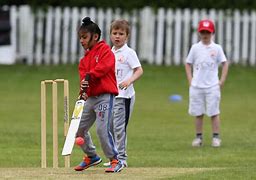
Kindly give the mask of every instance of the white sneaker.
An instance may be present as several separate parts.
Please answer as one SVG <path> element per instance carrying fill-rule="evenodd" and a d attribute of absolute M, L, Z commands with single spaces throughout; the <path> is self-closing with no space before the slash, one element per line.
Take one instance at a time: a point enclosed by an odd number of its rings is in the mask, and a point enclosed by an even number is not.
<path fill-rule="evenodd" d="M 105 162 L 107 163 L 103 163 L 103 166 L 108 167 L 112 164 L 109 162 Z"/>
<path fill-rule="evenodd" d="M 202 146 L 202 139 L 200 138 L 195 138 L 192 142 L 192 146 L 194 147 L 198 147 Z"/>
<path fill-rule="evenodd" d="M 121 162 L 123 163 L 124 167 L 128 167 L 128 165 L 126 161 Z"/>
<path fill-rule="evenodd" d="M 221 139 L 217 138 L 213 138 L 212 141 L 212 147 L 220 147 L 221 145 Z"/>

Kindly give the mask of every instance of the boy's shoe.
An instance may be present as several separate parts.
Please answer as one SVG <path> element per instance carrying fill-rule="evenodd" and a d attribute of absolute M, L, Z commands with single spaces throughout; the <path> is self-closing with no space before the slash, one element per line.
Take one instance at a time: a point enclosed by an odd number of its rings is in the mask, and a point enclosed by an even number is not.
<path fill-rule="evenodd" d="M 115 172 L 120 172 L 125 166 L 123 162 L 119 161 L 115 168 Z"/>
<path fill-rule="evenodd" d="M 103 163 L 103 166 L 108 167 L 112 164 L 109 162 L 105 162 L 107 163 Z"/>
<path fill-rule="evenodd" d="M 102 159 L 98 156 L 97 155 L 93 157 L 91 157 L 85 156 L 83 159 L 83 160 L 79 165 L 74 168 L 74 170 L 78 171 L 82 171 L 92 166 L 94 166 L 100 163 L 101 163 Z"/>
<path fill-rule="evenodd" d="M 192 142 L 192 146 L 194 147 L 198 147 L 202 146 L 202 139 L 200 138 L 195 138 Z"/>
<path fill-rule="evenodd" d="M 124 166 L 121 162 L 116 159 L 113 159 L 110 164 L 110 166 L 104 171 L 107 172 L 112 173 L 116 172 L 120 172 L 124 167 Z"/>
<path fill-rule="evenodd" d="M 108 167 L 112 164 L 109 162 L 107 162 L 103 164 L 103 166 Z M 124 161 L 121 163 L 125 166 L 123 167 L 128 167 L 128 165 L 126 161 Z"/>
<path fill-rule="evenodd" d="M 128 167 L 127 161 L 123 161 L 122 164 L 125 166 L 123 167 Z"/>
<path fill-rule="evenodd" d="M 213 138 L 212 141 L 212 147 L 220 147 L 221 145 L 221 139 L 219 138 Z"/>

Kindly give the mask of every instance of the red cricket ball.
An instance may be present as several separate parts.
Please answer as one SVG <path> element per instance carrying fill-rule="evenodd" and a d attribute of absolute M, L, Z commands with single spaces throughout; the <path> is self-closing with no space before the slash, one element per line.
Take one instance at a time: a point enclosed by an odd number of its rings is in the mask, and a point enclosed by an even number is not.
<path fill-rule="evenodd" d="M 84 144 L 84 138 L 80 137 L 77 137 L 75 141 L 76 144 L 80 146 Z"/>

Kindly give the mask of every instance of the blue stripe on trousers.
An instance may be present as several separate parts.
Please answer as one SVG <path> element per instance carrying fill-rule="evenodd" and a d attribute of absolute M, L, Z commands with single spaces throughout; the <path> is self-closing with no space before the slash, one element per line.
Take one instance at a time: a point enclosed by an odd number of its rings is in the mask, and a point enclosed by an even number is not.
<path fill-rule="evenodd" d="M 117 159 L 117 155 L 118 155 L 117 149 L 116 149 L 114 144 L 113 137 L 110 131 L 110 121 L 112 120 L 113 116 L 113 105 L 114 95 L 111 94 L 110 97 L 109 107 L 108 118 L 108 126 L 107 124 L 108 128 L 108 138 L 110 143 L 112 147 L 113 152 L 115 155 L 115 157 L 113 158 Z"/>

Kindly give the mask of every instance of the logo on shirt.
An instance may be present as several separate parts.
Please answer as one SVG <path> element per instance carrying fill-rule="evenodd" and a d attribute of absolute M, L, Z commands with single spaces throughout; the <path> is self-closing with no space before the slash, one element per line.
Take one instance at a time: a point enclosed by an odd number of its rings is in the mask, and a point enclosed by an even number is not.
<path fill-rule="evenodd" d="M 214 71 L 216 68 L 216 63 L 212 62 L 202 62 L 195 64 L 196 71 L 197 70 L 205 70 Z"/>
<path fill-rule="evenodd" d="M 121 55 L 121 57 L 120 55 L 117 59 L 118 62 L 123 63 L 124 63 L 125 59 L 125 57 Z"/>
<path fill-rule="evenodd" d="M 217 52 L 213 50 L 211 51 L 210 52 L 210 56 L 211 58 L 215 58 L 217 56 Z"/>
<path fill-rule="evenodd" d="M 98 63 L 99 57 L 99 55 L 97 55 L 93 58 L 95 58 L 96 63 Z"/>

